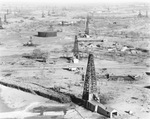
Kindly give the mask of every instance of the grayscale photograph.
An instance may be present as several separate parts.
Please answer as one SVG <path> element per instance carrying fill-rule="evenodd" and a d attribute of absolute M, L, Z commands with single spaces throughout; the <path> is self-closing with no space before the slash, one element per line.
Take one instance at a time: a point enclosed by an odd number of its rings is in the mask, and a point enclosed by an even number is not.
<path fill-rule="evenodd" d="M 0 0 L 0 119 L 150 119 L 150 0 Z"/>

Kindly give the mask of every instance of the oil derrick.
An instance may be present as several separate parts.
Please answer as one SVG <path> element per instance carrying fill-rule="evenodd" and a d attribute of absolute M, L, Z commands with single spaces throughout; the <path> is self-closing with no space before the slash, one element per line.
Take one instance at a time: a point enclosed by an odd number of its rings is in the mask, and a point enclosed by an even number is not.
<path fill-rule="evenodd" d="M 4 16 L 4 22 L 7 23 L 7 18 L 5 13 Z"/>
<path fill-rule="evenodd" d="M 83 100 L 87 100 L 87 101 L 92 99 L 90 98 L 94 98 L 90 96 L 93 96 L 94 93 L 96 96 L 97 90 L 97 83 L 95 71 L 94 58 L 93 54 L 89 54 L 87 67 L 86 72 L 84 84 L 84 86 L 82 98 Z"/>
<path fill-rule="evenodd" d="M 48 16 L 50 16 L 50 11 L 48 11 Z"/>
<path fill-rule="evenodd" d="M 7 14 L 6 12 L 7 16 L 9 14 L 9 10 L 7 8 Z"/>
<path fill-rule="evenodd" d="M 52 14 L 55 14 L 55 12 L 53 8 L 52 10 Z"/>
<path fill-rule="evenodd" d="M 89 54 L 92 56 L 90 57 L 91 63 L 91 92 L 89 92 L 93 94 L 97 92 L 97 83 L 95 71 L 94 58 L 93 54 Z"/>
<path fill-rule="evenodd" d="M 86 24 L 85 28 L 86 26 L 85 30 L 85 34 L 88 35 L 89 35 L 89 16 L 87 14 L 87 20 L 85 26 Z"/>
<path fill-rule="evenodd" d="M 141 11 L 139 11 L 138 17 L 142 17 Z"/>
<path fill-rule="evenodd" d="M 0 20 L 0 29 L 3 29 L 2 24 L 1 17 Z"/>
<path fill-rule="evenodd" d="M 46 17 L 45 16 L 44 12 L 42 12 L 42 18 Z"/>
<path fill-rule="evenodd" d="M 75 57 L 75 58 L 79 59 L 79 54 L 78 41 L 77 35 L 75 35 L 75 39 L 73 52 Z"/>
<path fill-rule="evenodd" d="M 148 18 L 148 11 L 146 11 L 146 18 Z"/>

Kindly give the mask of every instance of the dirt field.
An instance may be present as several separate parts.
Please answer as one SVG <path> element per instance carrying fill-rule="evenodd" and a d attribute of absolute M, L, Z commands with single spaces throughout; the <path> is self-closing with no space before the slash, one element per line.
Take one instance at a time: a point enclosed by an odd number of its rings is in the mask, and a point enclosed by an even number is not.
<path fill-rule="evenodd" d="M 25 7 L 14 10 L 7 15 L 7 23 L 3 23 L 3 15 L 6 11 L 7 6 L 3 6 L 3 11 L 1 12 L 2 24 L 4 29 L 0 29 L 0 80 L 9 83 L 15 82 L 16 84 L 24 86 L 25 84 L 31 88 L 35 86 L 39 87 L 43 86 L 45 88 L 59 88 L 61 92 L 73 94 L 78 97 L 82 97 L 83 87 L 82 74 L 86 74 L 87 59 L 88 53 L 91 52 L 94 54 L 94 59 L 98 84 L 98 90 L 100 93 L 101 103 L 116 109 L 119 114 L 116 119 L 150 119 L 150 76 L 146 75 L 146 71 L 150 71 L 150 56 L 149 52 L 150 48 L 150 26 L 150 18 L 145 16 L 145 11 L 148 11 L 149 6 L 144 7 L 144 5 L 135 5 L 109 6 L 109 10 L 102 6 L 96 8 L 95 10 L 93 6 L 87 6 L 89 9 L 77 7 L 69 7 L 65 9 L 62 7 L 57 7 L 55 8 L 51 6 L 51 15 L 47 16 L 49 8 L 37 7 L 35 4 L 35 7 Z M 89 26 L 91 38 L 84 38 L 87 40 L 103 40 L 103 42 L 79 42 L 79 48 L 83 57 L 78 64 L 70 63 L 66 57 L 73 56 L 72 52 L 74 43 L 74 37 L 79 31 L 83 31 L 85 27 L 85 19 L 88 11 L 91 17 Z M 31 54 L 36 50 L 47 53 L 48 55 L 46 62 L 40 62 L 30 58 L 22 57 L 26 54 Z M 76 105 L 76 108 L 85 119 L 106 119 L 106 117 L 86 110 Z M 52 23 L 55 30 L 62 30 L 62 32 L 57 32 L 57 37 L 37 37 L 38 31 L 48 30 L 50 26 Z M 72 110 L 67 112 L 66 116 L 62 118 L 75 119 L 83 118 Z M 32 36 L 32 42 L 38 45 L 35 47 L 22 46 L 29 41 Z M 62 26 L 57 23 L 62 21 L 73 22 L 75 23 L 71 25 Z M 70 71 L 65 69 L 77 67 L 83 67 L 83 70 L 75 71 Z M 139 8 L 141 9 L 142 16 L 138 18 Z M 41 10 L 45 12 L 45 16 L 43 19 Z M 124 46 L 128 46 L 128 50 L 123 50 Z M 106 74 L 110 75 L 109 79 L 106 78 Z M 55 10 L 55 14 L 52 14 L 52 10 Z M 132 111 L 132 113 L 127 113 L 128 111 Z M 83 38 L 79 38 L 81 41 Z"/>

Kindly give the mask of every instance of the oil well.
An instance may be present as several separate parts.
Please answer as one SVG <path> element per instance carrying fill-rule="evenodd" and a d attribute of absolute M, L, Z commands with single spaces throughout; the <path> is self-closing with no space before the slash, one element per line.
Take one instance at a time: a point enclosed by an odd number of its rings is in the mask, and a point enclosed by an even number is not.
<path fill-rule="evenodd" d="M 75 35 L 74 47 L 73 52 L 75 58 L 79 59 L 79 54 L 78 41 L 77 35 Z"/>
<path fill-rule="evenodd" d="M 80 102 L 82 102 L 83 107 L 87 109 L 88 110 L 92 111 L 110 118 L 115 117 L 113 116 L 117 115 L 117 111 L 114 109 L 110 107 L 104 106 L 106 105 L 101 104 L 100 99 L 101 98 L 97 89 L 97 81 L 95 68 L 94 59 L 94 55 L 91 53 L 89 53 L 87 65 L 85 78 L 84 80 L 84 84 L 82 96 L 82 99 L 80 99 Z M 78 40 L 78 36 L 76 34 L 75 37 L 73 50 L 73 54 L 76 59 L 80 59 L 80 53 L 81 53 L 79 49 L 79 42 L 103 42 L 100 40 L 86 39 L 82 39 Z M 85 26 L 85 31 L 84 35 L 86 36 L 89 35 L 89 16 L 87 16 L 87 20 Z"/>
<path fill-rule="evenodd" d="M 3 29 L 2 24 L 1 17 L 0 20 L 0 29 Z"/>
<path fill-rule="evenodd" d="M 88 35 L 89 35 L 89 17 L 90 19 L 89 15 L 87 15 L 87 19 L 86 23 L 85 34 Z"/>
<path fill-rule="evenodd" d="M 7 17 L 5 13 L 4 16 L 4 22 L 7 23 Z"/>
<path fill-rule="evenodd" d="M 81 52 L 79 48 L 79 44 L 80 42 L 84 43 L 89 42 L 90 43 L 99 42 L 103 42 L 103 40 L 99 40 L 87 39 L 78 39 L 78 37 L 79 36 L 75 35 L 74 45 L 73 50 L 73 54 L 75 58 L 80 60 L 82 57 L 81 57 L 83 52 Z M 86 51 L 86 53 L 87 53 L 87 52 Z"/>
<path fill-rule="evenodd" d="M 117 115 L 117 111 L 114 109 L 110 107 L 104 106 L 106 105 L 101 104 L 100 99 L 100 97 L 97 90 L 97 82 L 96 75 L 95 71 L 94 58 L 93 54 L 89 54 L 87 66 L 85 78 L 84 83 L 84 87 L 83 91 L 82 100 L 84 104 L 84 107 L 89 110 L 93 112 L 95 112 L 105 116 L 111 118 Z"/>
<path fill-rule="evenodd" d="M 85 28 L 84 32 L 82 32 L 80 31 L 78 35 L 83 38 L 84 37 L 90 36 L 89 35 L 89 23 L 90 19 L 89 15 L 87 15 L 85 23 Z"/>

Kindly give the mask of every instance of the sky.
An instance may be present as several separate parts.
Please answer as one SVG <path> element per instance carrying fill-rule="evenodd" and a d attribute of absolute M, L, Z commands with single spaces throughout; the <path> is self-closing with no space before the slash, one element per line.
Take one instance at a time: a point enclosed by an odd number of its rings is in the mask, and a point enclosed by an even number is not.
<path fill-rule="evenodd" d="M 150 0 L 0 0 L 0 2 L 24 2 L 28 3 L 32 2 L 41 3 L 39 2 L 44 3 L 64 3 L 62 4 L 69 3 L 117 3 L 132 2 L 149 2 L 150 4 Z"/>

